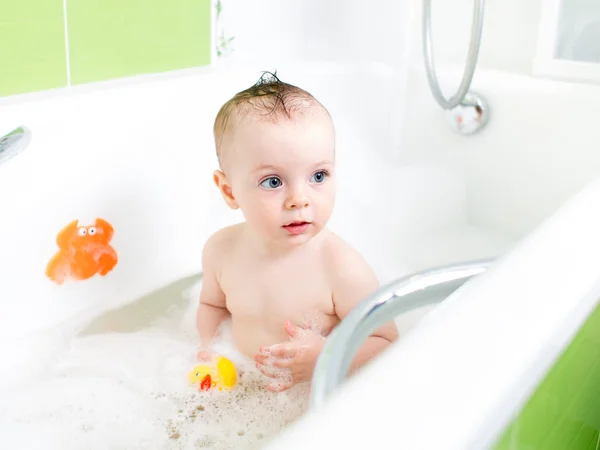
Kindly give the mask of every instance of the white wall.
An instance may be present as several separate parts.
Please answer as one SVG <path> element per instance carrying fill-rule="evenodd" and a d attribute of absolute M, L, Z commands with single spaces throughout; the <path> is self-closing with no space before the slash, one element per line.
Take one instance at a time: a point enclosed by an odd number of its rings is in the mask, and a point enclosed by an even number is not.
<path fill-rule="evenodd" d="M 236 36 L 234 58 L 237 62 L 256 63 L 262 61 L 274 67 L 278 62 L 297 59 L 351 61 L 381 61 L 399 67 L 410 50 L 412 60 L 421 58 L 421 16 L 422 0 L 330 0 L 326 1 L 306 0 L 299 2 L 275 0 L 223 0 L 223 25 L 227 34 Z M 532 58 L 535 52 L 542 0 L 486 0 L 485 5 L 483 40 L 480 55 L 480 67 L 521 73 L 530 73 Z M 441 64 L 462 64 L 466 58 L 474 0 L 432 0 L 432 11 L 436 57 Z"/>
<path fill-rule="evenodd" d="M 406 57 L 408 41 L 405 10 L 407 5 L 405 1 L 375 0 L 370 1 L 358 0 L 305 0 L 301 2 L 285 0 L 223 0 L 222 25 L 227 35 L 235 35 L 234 52 L 228 60 L 237 64 L 254 65 L 273 70 L 278 64 L 296 60 L 363 62 L 379 61 L 398 66 Z"/>
<path fill-rule="evenodd" d="M 328 47 L 326 36 L 328 16 L 326 8 L 320 8 L 316 0 L 297 2 L 270 0 L 222 0 L 222 15 L 218 25 L 224 32 L 226 36 L 233 36 L 233 53 L 226 59 L 237 64 L 255 65 L 264 70 L 274 70 L 281 63 L 315 54 L 315 59 L 322 59 Z"/>

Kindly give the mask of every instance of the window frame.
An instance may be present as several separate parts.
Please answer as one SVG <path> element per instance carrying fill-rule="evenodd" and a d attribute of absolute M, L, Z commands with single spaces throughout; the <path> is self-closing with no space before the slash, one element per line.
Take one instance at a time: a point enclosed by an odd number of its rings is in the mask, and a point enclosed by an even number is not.
<path fill-rule="evenodd" d="M 561 59 L 556 58 L 554 54 L 555 46 L 557 40 L 559 19 L 562 2 L 567 0 L 542 0 L 541 18 L 539 24 L 536 54 L 533 60 L 532 68 L 532 72 L 534 76 L 557 79 L 568 81 L 584 82 L 600 84 L 600 63 L 585 62 Z"/>

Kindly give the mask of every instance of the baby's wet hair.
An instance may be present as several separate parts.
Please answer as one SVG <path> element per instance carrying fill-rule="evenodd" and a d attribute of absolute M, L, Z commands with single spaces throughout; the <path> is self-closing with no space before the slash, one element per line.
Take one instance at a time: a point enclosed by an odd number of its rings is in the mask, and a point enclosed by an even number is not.
<path fill-rule="evenodd" d="M 303 114 L 316 104 L 326 112 L 328 111 L 307 91 L 294 85 L 281 81 L 276 72 L 263 71 L 257 82 L 249 88 L 239 92 L 224 104 L 220 109 L 216 117 L 213 130 L 214 134 L 217 156 L 221 162 L 220 148 L 223 137 L 227 131 L 235 122 L 248 115 L 252 115 L 266 121 L 275 122 L 282 119 L 292 120 L 295 114 Z"/>

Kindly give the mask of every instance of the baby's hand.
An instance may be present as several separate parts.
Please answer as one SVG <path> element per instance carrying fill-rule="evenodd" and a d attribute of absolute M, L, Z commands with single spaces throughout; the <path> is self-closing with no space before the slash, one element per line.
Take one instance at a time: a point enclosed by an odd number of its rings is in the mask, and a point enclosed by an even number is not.
<path fill-rule="evenodd" d="M 325 337 L 311 330 L 305 329 L 286 321 L 285 328 L 292 341 L 260 348 L 260 353 L 255 356 L 256 366 L 262 373 L 269 377 L 277 380 L 267 385 L 267 390 L 279 392 L 289 389 L 296 384 L 311 380 L 316 362 L 325 342 Z"/>
<path fill-rule="evenodd" d="M 200 349 L 197 354 L 197 359 L 202 362 L 207 362 L 211 360 L 212 358 L 212 354 L 209 350 L 205 349 Z"/>

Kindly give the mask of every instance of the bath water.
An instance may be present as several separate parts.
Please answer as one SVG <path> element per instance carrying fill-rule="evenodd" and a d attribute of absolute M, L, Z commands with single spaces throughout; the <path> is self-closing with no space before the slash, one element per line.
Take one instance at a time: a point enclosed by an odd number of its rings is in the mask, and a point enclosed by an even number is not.
<path fill-rule="evenodd" d="M 4 448 L 56 450 L 84 449 L 88 450 L 181 449 L 257 449 L 262 447 L 286 425 L 298 418 L 308 407 L 308 383 L 282 393 L 267 392 L 264 387 L 269 379 L 255 369 L 254 363 L 241 355 L 233 348 L 228 323 L 224 326 L 217 347 L 218 352 L 231 359 L 240 372 L 236 389 L 229 392 L 214 390 L 202 392 L 187 382 L 187 374 L 196 363 L 197 333 L 195 329 L 195 316 L 201 282 L 197 282 L 183 292 L 172 288 L 100 317 L 87 324 L 44 372 L 44 377 L 2 394 L 0 409 L 0 432 Z"/>

